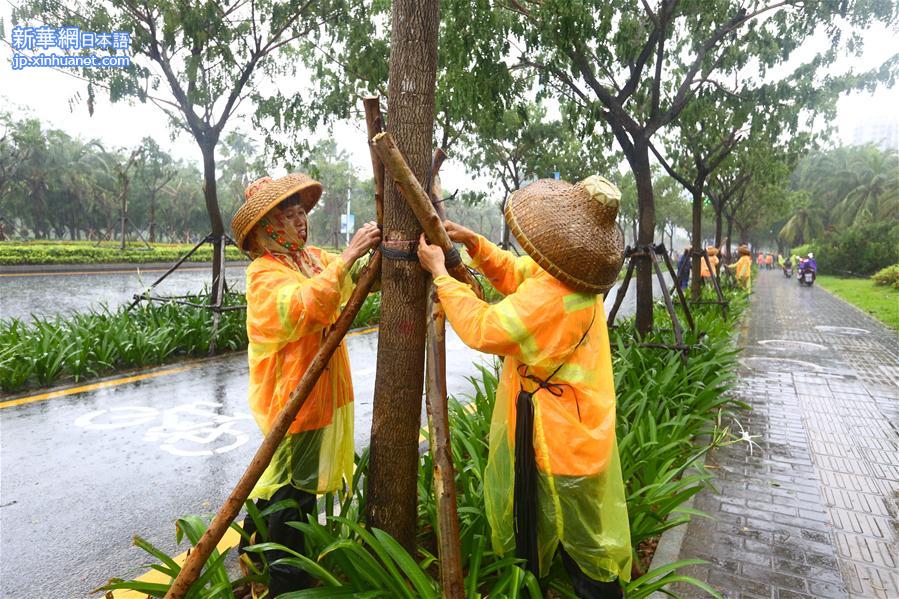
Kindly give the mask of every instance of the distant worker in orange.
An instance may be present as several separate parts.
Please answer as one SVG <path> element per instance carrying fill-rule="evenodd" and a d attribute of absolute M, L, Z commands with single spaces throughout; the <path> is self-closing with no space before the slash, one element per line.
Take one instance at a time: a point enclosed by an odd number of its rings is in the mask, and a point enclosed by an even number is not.
<path fill-rule="evenodd" d="M 751 267 L 752 265 L 751 252 L 747 246 L 742 245 L 737 249 L 740 256 L 739 260 L 735 263 L 735 276 L 742 289 L 747 291 L 750 289 L 751 281 Z"/>
<path fill-rule="evenodd" d="M 706 248 L 711 266 L 717 276 L 717 267 L 719 263 L 718 250 L 715 246 L 710 246 Z M 711 273 L 704 257 L 701 261 L 701 275 L 703 282 L 711 279 Z"/>
<path fill-rule="evenodd" d="M 768 253 L 765 257 L 765 266 L 766 270 L 772 270 L 774 261 L 773 256 L 772 254 Z"/>

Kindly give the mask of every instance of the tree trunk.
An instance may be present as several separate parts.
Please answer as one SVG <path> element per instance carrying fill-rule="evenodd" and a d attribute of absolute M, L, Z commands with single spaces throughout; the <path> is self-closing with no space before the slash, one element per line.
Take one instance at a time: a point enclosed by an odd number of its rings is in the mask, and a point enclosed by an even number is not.
<path fill-rule="evenodd" d="M 650 167 L 648 144 L 641 140 L 636 140 L 633 147 L 633 156 L 627 157 L 633 170 L 637 189 L 639 224 L 637 245 L 651 245 L 654 239 L 655 223 L 655 214 L 651 166 Z M 637 258 L 636 303 L 636 325 L 638 335 L 643 336 L 651 332 L 653 325 L 653 301 L 652 266 L 648 257 Z"/>
<path fill-rule="evenodd" d="M 428 278 L 417 261 L 384 260 L 382 276 L 382 304 L 370 447 L 370 464 L 367 494 L 367 525 L 385 530 L 414 555 L 417 512 L 418 437 L 421 424 L 421 417 Z M 393 3 L 388 95 L 387 130 L 393 137 L 419 182 L 427 189 L 426 179 L 430 170 L 434 121 L 439 9 L 439 0 L 397 0 Z M 384 216 L 385 241 L 417 241 L 421 231 L 418 221 L 401 196 L 388 172 L 385 183 Z"/>
<path fill-rule="evenodd" d="M 716 221 L 715 236 L 715 247 L 721 247 L 722 241 L 723 227 L 722 210 L 716 207 L 715 214 Z"/>
<path fill-rule="evenodd" d="M 216 171 L 214 153 L 217 139 L 199 141 L 200 148 L 203 156 L 204 184 L 204 195 L 207 212 L 210 221 L 213 244 L 212 277 L 210 304 L 218 303 L 217 281 L 222 274 L 222 265 L 221 246 L 224 242 L 224 226 L 217 198 Z"/>
<path fill-rule="evenodd" d="M 731 251 L 733 227 L 733 218 L 727 217 L 727 237 L 728 241 L 727 252 L 727 259 L 729 263 L 732 262 L 732 251 Z"/>
<path fill-rule="evenodd" d="M 500 210 L 501 214 L 502 232 L 502 239 L 501 246 L 503 250 L 508 250 L 510 246 L 510 238 L 511 234 L 510 229 L 507 224 L 504 216 L 506 204 L 508 200 L 508 193 L 506 199 L 502 202 Z"/>
<path fill-rule="evenodd" d="M 149 229 L 148 233 L 149 237 L 149 243 L 156 243 L 156 231 L 155 210 L 156 196 L 155 192 L 151 194 L 149 210 Z"/>
<path fill-rule="evenodd" d="M 693 199 L 692 204 L 692 226 L 691 245 L 693 250 L 697 251 L 701 250 L 702 244 L 702 194 L 698 189 L 692 192 Z M 701 257 L 698 255 L 693 255 L 691 259 L 691 295 L 694 300 L 698 300 L 701 293 Z"/>

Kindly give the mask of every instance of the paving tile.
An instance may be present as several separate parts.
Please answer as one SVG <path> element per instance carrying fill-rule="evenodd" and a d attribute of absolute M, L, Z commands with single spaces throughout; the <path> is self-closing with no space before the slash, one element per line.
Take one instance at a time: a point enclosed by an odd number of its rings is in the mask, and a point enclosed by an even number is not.
<path fill-rule="evenodd" d="M 696 499 L 697 505 L 716 519 L 715 525 L 697 521 L 690 522 L 680 557 L 702 556 L 710 561 L 701 578 L 719 589 L 725 597 L 764 597 L 790 599 L 845 597 L 899 599 L 899 551 L 897 547 L 899 474 L 899 336 L 857 310 L 820 289 L 800 290 L 781 278 L 764 273 L 756 281 L 745 334 L 741 340 L 744 350 L 736 396 L 752 409 L 735 415 L 745 430 L 759 438 L 751 456 L 744 443 L 720 448 L 710 454 L 708 463 L 716 465 L 714 489 L 701 492 Z M 818 345 L 818 351 L 793 343 L 799 341 Z M 817 364 L 816 368 L 797 366 L 797 361 Z"/>

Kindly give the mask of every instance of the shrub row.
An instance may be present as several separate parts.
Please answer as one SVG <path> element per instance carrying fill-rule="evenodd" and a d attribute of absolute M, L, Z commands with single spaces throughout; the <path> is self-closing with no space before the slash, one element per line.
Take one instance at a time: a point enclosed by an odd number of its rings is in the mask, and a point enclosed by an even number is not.
<path fill-rule="evenodd" d="M 78 382 L 122 370 L 159 365 L 180 359 L 207 355 L 212 333 L 212 313 L 208 310 L 172 303 L 142 303 L 129 312 L 123 307 L 113 311 L 104 307 L 90 312 L 47 318 L 34 318 L 28 323 L 16 319 L 0 322 L 0 388 L 5 392 L 69 381 Z M 216 338 L 217 348 L 221 351 L 243 350 L 247 347 L 245 310 L 223 312 Z M 353 323 L 360 328 L 378 322 L 380 311 L 380 294 L 372 294 L 366 301 Z M 245 304 L 243 294 L 229 293 L 225 301 L 226 307 Z M 206 303 L 206 295 L 187 298 L 193 303 Z"/>
<path fill-rule="evenodd" d="M 819 271 L 823 274 L 830 274 L 840 276 L 869 276 L 884 268 L 899 262 L 899 221 L 883 221 L 876 223 L 850 227 L 843 229 L 830 231 L 821 238 L 803 246 L 794 248 L 793 252 L 803 257 L 809 252 L 814 252 Z"/>
<path fill-rule="evenodd" d="M 98 247 L 89 242 L 2 242 L 0 246 L 0 265 L 45 264 L 87 264 L 122 263 L 175 262 L 194 246 L 190 244 L 154 244 L 152 250 L 148 249 L 144 245 L 128 244 L 125 250 L 120 250 L 118 244 L 105 244 Z M 188 260 L 194 262 L 212 260 L 212 245 L 207 244 L 199 248 Z M 229 245 L 226 249 L 226 261 L 242 261 L 248 258 L 235 247 Z"/>

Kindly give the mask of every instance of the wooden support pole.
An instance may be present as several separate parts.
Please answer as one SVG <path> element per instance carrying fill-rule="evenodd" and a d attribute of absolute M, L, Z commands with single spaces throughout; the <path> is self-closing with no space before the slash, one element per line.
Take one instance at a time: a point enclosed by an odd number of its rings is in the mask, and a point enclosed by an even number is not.
<path fill-rule="evenodd" d="M 277 448 L 346 334 L 380 272 L 381 262 L 381 253 L 376 251 L 366 269 L 362 274 L 349 300 L 290 397 L 288 402 L 269 431 L 243 475 L 196 545 L 190 552 L 181 570 L 166 595 L 165 599 L 182 599 L 199 576 L 204 565 L 233 520 L 237 517 L 250 493 L 270 462 Z"/>
<path fill-rule="evenodd" d="M 371 142 L 373 138 L 384 130 L 382 114 L 380 108 L 380 98 L 376 96 L 370 96 L 363 99 L 363 104 L 365 115 L 375 187 L 376 219 L 378 225 L 383 225 L 383 205 L 384 175 L 384 166 L 377 152 Z"/>
<path fill-rule="evenodd" d="M 616 316 L 619 309 L 628 290 L 630 282 L 634 272 L 635 266 L 634 262 L 631 256 L 627 256 L 627 261 L 628 264 L 625 276 L 616 292 L 616 297 L 612 308 L 607 317 L 607 327 L 613 327 Z"/>
<path fill-rule="evenodd" d="M 430 287 L 428 306 L 428 325 L 426 351 L 426 401 L 430 441 L 429 448 L 432 457 L 434 489 L 437 506 L 437 538 L 441 592 L 442 599 L 462 599 L 464 595 L 464 577 L 462 569 L 460 532 L 458 519 L 454 464 L 453 466 L 447 399 L 445 336 L 446 317 L 433 282 Z M 441 220 L 445 220 L 445 210 L 436 195 L 434 181 L 446 154 L 438 148 L 433 161 L 431 173 L 431 199 L 435 209 L 440 214 Z"/>
<path fill-rule="evenodd" d="M 377 151 L 386 169 L 390 171 L 403 197 L 415 215 L 430 242 L 436 244 L 448 253 L 455 249 L 429 197 L 424 191 L 389 133 L 381 133 L 372 138 L 372 144 Z M 483 291 L 464 264 L 459 263 L 455 265 L 446 264 L 450 275 L 462 282 L 470 285 L 478 296 L 483 300 Z"/>

